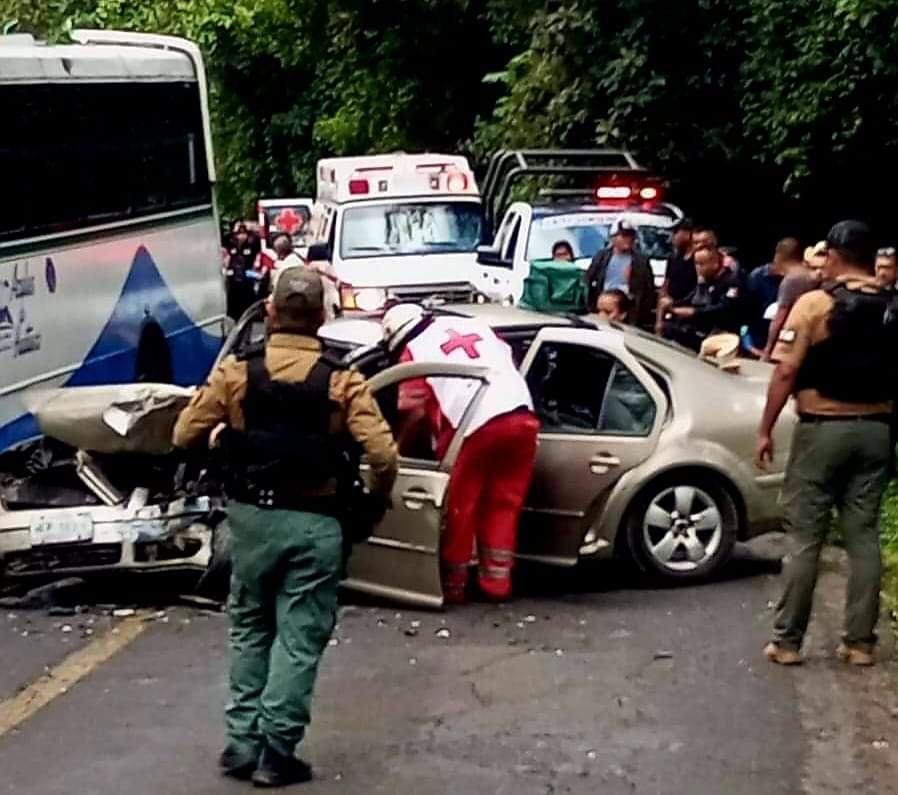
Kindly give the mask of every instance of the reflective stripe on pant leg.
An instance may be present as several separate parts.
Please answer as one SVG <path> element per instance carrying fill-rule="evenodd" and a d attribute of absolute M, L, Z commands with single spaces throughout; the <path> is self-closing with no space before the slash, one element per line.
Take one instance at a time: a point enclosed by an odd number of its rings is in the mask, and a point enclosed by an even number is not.
<path fill-rule="evenodd" d="M 517 413 L 497 418 L 486 425 L 475 434 L 483 434 L 489 447 L 485 464 L 488 468 L 489 477 L 482 502 L 482 514 L 478 539 L 481 551 L 480 585 L 484 592 L 496 598 L 507 598 L 511 592 L 510 574 L 516 549 L 518 523 L 533 473 L 539 424 L 533 415 L 526 413 Z"/>
<path fill-rule="evenodd" d="M 483 489 L 484 473 L 482 469 L 482 454 L 476 433 L 465 440 L 451 473 L 447 499 L 448 506 L 445 531 L 441 543 L 441 557 L 444 576 L 449 576 L 454 587 L 463 576 L 462 586 L 466 577 L 473 547 Z M 462 572 L 458 576 L 449 572 Z"/>

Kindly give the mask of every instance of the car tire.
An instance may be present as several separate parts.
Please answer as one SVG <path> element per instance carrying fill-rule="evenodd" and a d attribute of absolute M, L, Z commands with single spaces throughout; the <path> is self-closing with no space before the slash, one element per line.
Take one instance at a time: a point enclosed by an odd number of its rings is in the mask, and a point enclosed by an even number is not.
<path fill-rule="evenodd" d="M 689 472 L 668 475 L 652 483 L 640 493 L 628 512 L 626 520 L 627 546 L 637 565 L 645 572 L 671 580 L 687 581 L 703 579 L 716 571 L 730 558 L 738 533 L 739 512 L 732 496 L 716 478 Z"/>

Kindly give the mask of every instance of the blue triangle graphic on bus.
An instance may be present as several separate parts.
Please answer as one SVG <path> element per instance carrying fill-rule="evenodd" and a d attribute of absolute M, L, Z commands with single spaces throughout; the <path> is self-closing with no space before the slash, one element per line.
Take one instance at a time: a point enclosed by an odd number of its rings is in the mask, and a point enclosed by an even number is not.
<path fill-rule="evenodd" d="M 148 250 L 141 245 L 136 253 L 123 288 L 110 317 L 82 364 L 70 377 L 66 385 L 73 386 L 131 382 L 136 378 L 137 352 L 142 333 L 149 324 L 157 324 L 166 337 L 171 355 L 175 383 L 187 385 L 201 382 L 207 374 L 221 341 L 220 337 L 205 333 L 188 315 L 178 303 Z"/>

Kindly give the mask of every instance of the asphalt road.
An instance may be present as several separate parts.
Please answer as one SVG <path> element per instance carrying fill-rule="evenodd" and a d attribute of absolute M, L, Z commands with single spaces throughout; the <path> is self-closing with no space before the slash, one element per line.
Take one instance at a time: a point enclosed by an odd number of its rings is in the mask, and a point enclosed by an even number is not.
<path fill-rule="evenodd" d="M 890 663 L 864 672 L 842 668 L 829 655 L 837 640 L 843 574 L 833 562 L 819 589 L 820 608 L 808 645 L 808 664 L 801 670 L 776 669 L 761 658 L 778 583 L 771 563 L 744 552 L 719 582 L 695 587 L 651 589 L 622 577 L 610 566 L 523 582 L 524 596 L 505 608 L 476 604 L 441 614 L 350 604 L 342 609 L 338 631 L 323 663 L 314 722 L 302 754 L 315 765 L 317 780 L 301 789 L 309 793 L 417 795 L 448 793 L 714 795 L 825 793 L 886 793 L 895 791 L 898 705 Z M 214 762 L 222 743 L 221 710 L 226 694 L 226 620 L 222 614 L 177 606 L 155 616 L 130 643 L 0 739 L 0 792 L 36 795 L 215 795 L 247 791 L 247 786 L 219 779 Z M 94 642 L 85 630 L 113 620 L 89 613 L 68 618 L 15 610 L 0 612 L 0 699 L 33 681 L 75 647 Z M 775 539 L 762 552 L 776 552 Z"/>

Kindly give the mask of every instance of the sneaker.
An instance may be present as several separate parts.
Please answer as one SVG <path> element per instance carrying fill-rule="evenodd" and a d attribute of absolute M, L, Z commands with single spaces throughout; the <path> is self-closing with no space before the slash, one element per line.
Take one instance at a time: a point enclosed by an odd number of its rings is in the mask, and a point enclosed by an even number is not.
<path fill-rule="evenodd" d="M 861 648 L 847 645 L 844 642 L 839 644 L 836 650 L 836 654 L 837 658 L 851 665 L 861 667 L 869 667 L 875 665 L 875 660 L 874 656 L 871 652 Z"/>
<path fill-rule="evenodd" d="M 246 747 L 229 744 L 222 752 L 219 758 L 219 766 L 223 775 L 240 780 L 249 780 L 257 767 L 259 759 L 259 755 L 257 751 Z"/>
<path fill-rule="evenodd" d="M 255 787 L 262 788 L 278 788 L 307 782 L 312 779 L 312 768 L 305 762 L 293 756 L 284 756 L 267 745 L 263 749 L 258 761 L 258 765 L 251 777 Z"/>
<path fill-rule="evenodd" d="M 801 665 L 803 661 L 800 653 L 796 650 L 785 648 L 774 642 L 770 642 L 764 649 L 764 653 L 769 661 L 780 665 L 789 666 Z"/>

